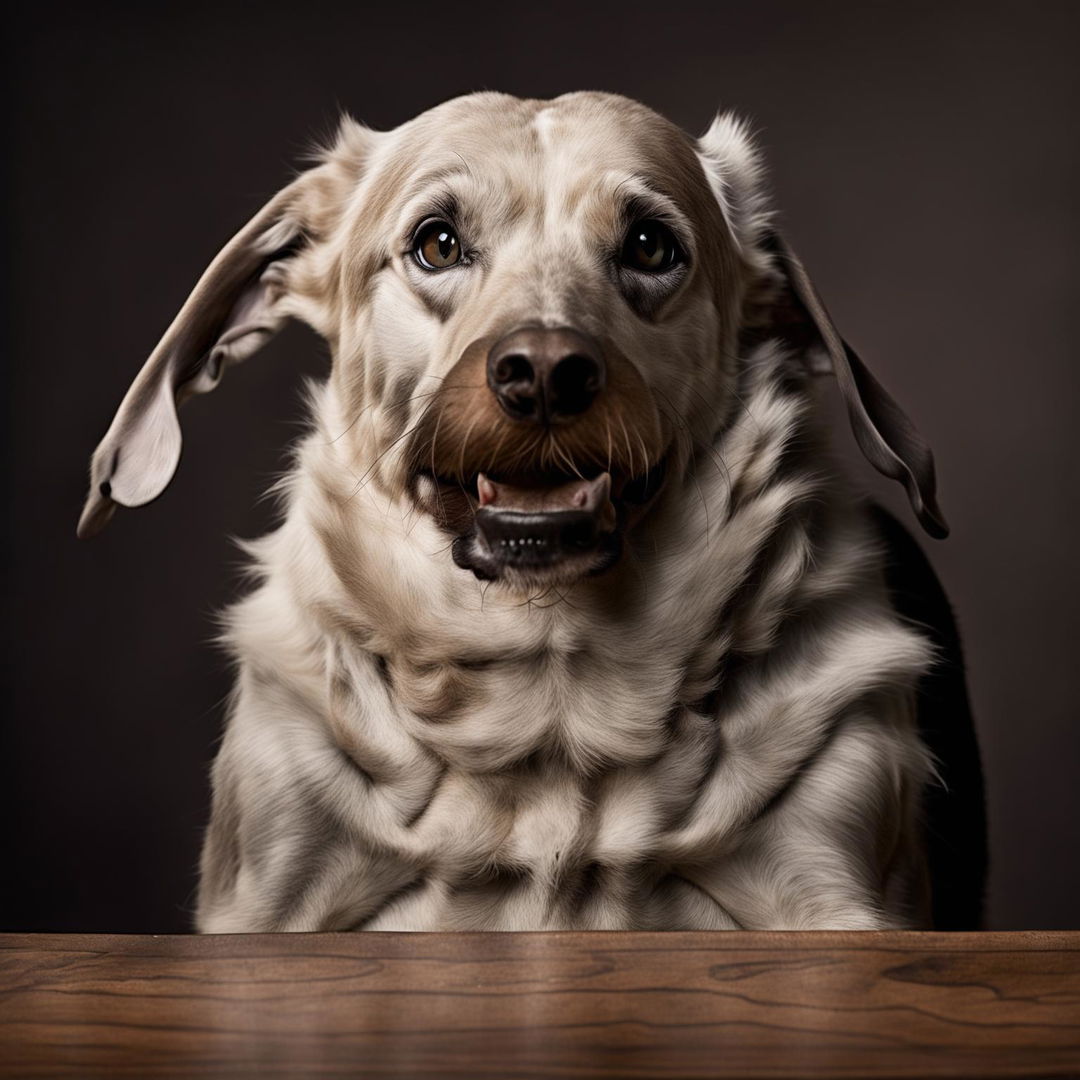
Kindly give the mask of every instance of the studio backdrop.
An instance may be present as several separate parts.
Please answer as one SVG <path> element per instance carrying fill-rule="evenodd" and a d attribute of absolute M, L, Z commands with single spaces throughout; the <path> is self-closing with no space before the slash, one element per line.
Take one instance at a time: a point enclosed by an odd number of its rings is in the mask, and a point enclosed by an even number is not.
<path fill-rule="evenodd" d="M 235 537 L 256 537 L 274 524 L 274 503 L 263 498 L 301 427 L 303 382 L 326 372 L 326 351 L 313 334 L 294 326 L 215 394 L 186 407 L 184 461 L 168 493 L 139 513 L 121 513 L 106 535 L 84 545 L 74 539 L 89 457 L 131 379 L 220 244 L 283 182 L 344 109 L 375 128 L 392 127 L 445 98 L 482 88 L 546 98 L 573 89 L 610 89 L 642 100 L 696 134 L 722 105 L 740 110 L 760 133 L 782 221 L 841 326 L 935 447 L 952 538 L 926 546 L 958 611 L 987 777 L 992 865 L 989 924 L 998 929 L 1080 925 L 1080 736 L 1076 694 L 1078 581 L 1077 264 L 1076 17 L 1068 4 L 664 3 L 505 5 L 302 4 L 136 6 L 38 4 L 24 8 L 9 42 L 7 351 L 4 708 L 0 760 L 3 812 L 0 929 L 156 931 L 189 930 L 196 861 L 208 810 L 208 769 L 220 731 L 231 674 L 213 643 L 216 613 L 244 588 Z M 908 511 L 854 452 L 850 470 L 902 516 Z M 851 440 L 838 418 L 837 443 Z"/>

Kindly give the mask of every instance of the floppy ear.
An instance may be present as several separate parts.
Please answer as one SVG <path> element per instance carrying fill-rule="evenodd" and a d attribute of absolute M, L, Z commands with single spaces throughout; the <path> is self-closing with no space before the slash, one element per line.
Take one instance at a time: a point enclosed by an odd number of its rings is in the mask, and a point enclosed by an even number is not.
<path fill-rule="evenodd" d="M 801 262 L 778 234 L 772 240 L 780 269 L 786 278 L 792 295 L 812 323 L 841 391 L 855 438 L 864 455 L 880 473 L 903 484 L 916 517 L 929 535 L 941 539 L 948 535 L 949 529 L 936 499 L 936 476 L 932 451 L 911 420 L 848 343 L 841 337 Z"/>
<path fill-rule="evenodd" d="M 345 117 L 334 147 L 325 153 L 323 163 L 307 171 L 271 199 L 224 247 L 206 271 L 128 390 L 111 425 L 92 457 L 90 488 L 77 530 L 80 538 L 92 537 L 108 523 L 117 505 L 136 507 L 154 500 L 170 482 L 179 461 L 182 439 L 176 408 L 193 395 L 215 389 L 227 367 L 244 360 L 266 344 L 288 317 L 285 306 L 288 264 L 308 242 L 313 224 L 328 213 L 327 201 L 356 175 L 353 168 L 375 134 Z"/>
<path fill-rule="evenodd" d="M 880 473 L 903 484 L 916 517 L 929 535 L 944 539 L 949 530 L 936 499 L 936 477 L 932 451 L 909 418 L 837 330 L 800 260 L 772 228 L 762 183 L 763 167 L 744 125 L 728 113 L 717 117 L 698 145 L 702 161 L 736 243 L 750 270 L 765 278 L 780 274 L 780 288 L 772 290 L 778 323 L 783 323 L 786 337 L 793 331 L 808 331 L 797 335 L 812 372 L 834 374 L 841 391 L 855 438 L 864 455 Z"/>

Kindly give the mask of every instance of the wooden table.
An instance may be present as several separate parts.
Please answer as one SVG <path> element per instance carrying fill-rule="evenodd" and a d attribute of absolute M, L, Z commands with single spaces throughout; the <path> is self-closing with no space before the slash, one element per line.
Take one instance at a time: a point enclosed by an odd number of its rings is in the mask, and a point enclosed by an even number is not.
<path fill-rule="evenodd" d="M 0 1074 L 7 1076 L 403 1076 L 516 1077 L 999 1076 L 1080 1076 L 1080 934 L 727 933 L 361 934 L 222 936 L 0 935 Z"/>

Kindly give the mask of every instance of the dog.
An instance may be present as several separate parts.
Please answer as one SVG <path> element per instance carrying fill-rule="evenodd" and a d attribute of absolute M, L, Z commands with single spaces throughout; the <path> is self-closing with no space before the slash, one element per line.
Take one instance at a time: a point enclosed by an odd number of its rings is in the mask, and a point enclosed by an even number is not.
<path fill-rule="evenodd" d="M 391 131 L 376 132 L 346 117 L 329 147 L 252 218 L 215 258 L 129 390 L 95 455 L 79 536 L 96 534 L 119 506 L 140 507 L 164 491 L 181 456 L 177 405 L 212 388 L 291 317 L 311 325 L 331 346 L 332 372 L 310 392 L 311 424 L 281 485 L 281 526 L 248 546 L 259 584 L 226 614 L 224 638 L 237 664 L 237 683 L 213 776 L 213 805 L 201 861 L 196 923 L 201 932 L 412 930 L 884 929 L 978 925 L 985 849 L 978 759 L 955 628 L 941 589 L 911 536 L 855 492 L 831 456 L 819 389 L 835 379 L 861 451 L 878 470 L 902 484 L 925 531 L 944 537 L 931 452 L 910 421 L 834 327 L 802 264 L 775 228 L 760 154 L 744 122 L 723 112 L 697 140 L 639 102 L 589 91 L 542 102 L 486 92 L 448 101 Z"/>

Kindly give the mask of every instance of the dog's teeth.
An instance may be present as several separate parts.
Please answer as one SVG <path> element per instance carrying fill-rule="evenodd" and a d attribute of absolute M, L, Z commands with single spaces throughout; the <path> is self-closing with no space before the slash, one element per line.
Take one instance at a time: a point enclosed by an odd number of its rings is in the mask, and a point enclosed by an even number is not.
<path fill-rule="evenodd" d="M 483 473 L 479 473 L 477 479 L 477 491 L 479 506 L 482 508 L 495 502 L 497 493 L 495 486 Z"/>

